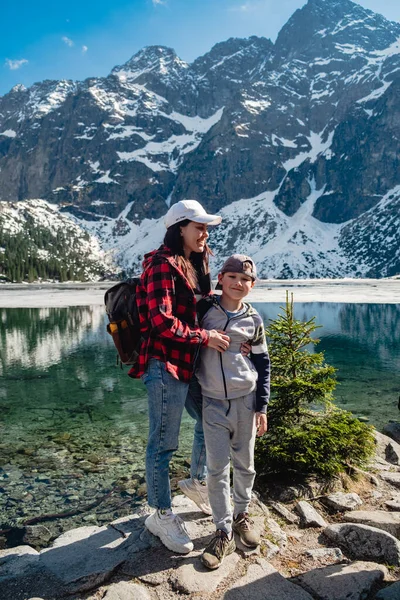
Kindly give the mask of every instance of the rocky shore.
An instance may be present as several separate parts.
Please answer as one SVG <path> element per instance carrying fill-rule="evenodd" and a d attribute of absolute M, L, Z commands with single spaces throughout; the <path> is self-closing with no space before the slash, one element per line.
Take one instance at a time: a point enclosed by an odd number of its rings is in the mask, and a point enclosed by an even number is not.
<path fill-rule="evenodd" d="M 181 495 L 174 497 L 174 509 L 185 521 L 195 545 L 194 551 L 186 556 L 174 555 L 144 528 L 144 521 L 149 511 L 146 507 L 103 526 L 85 526 L 68 531 L 57 538 L 50 547 L 42 549 L 47 529 L 44 524 L 27 526 L 23 545 L 0 550 L 0 600 L 171 600 L 181 597 L 190 600 L 399 600 L 400 593 L 400 426 L 392 423 L 385 428 L 387 435 L 376 432 L 376 455 L 367 472 L 357 472 L 354 478 L 344 477 L 324 486 L 315 481 L 300 485 L 273 486 L 261 497 L 254 495 L 251 508 L 251 516 L 262 537 L 261 548 L 250 552 L 237 541 L 237 551 L 226 559 L 220 569 L 210 572 L 203 567 L 199 558 L 208 538 L 214 532 L 211 517 L 205 517 L 190 500 Z"/>

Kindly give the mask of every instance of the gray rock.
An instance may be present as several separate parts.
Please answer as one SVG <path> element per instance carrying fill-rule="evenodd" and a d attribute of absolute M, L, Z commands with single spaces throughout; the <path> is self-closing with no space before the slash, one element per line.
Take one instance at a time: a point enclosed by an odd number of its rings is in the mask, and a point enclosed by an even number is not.
<path fill-rule="evenodd" d="M 138 584 L 126 582 L 121 581 L 108 587 L 105 594 L 101 600 L 150 600 L 152 596 L 150 594 L 148 590 L 143 586 Z"/>
<path fill-rule="evenodd" d="M 390 423 L 386 425 L 383 428 L 384 433 L 391 438 L 400 445 L 400 423 Z"/>
<path fill-rule="evenodd" d="M 393 473 L 382 472 L 381 471 L 380 476 L 382 479 L 396 487 L 400 487 L 400 474 L 399 472 Z"/>
<path fill-rule="evenodd" d="M 46 527 L 42 525 L 37 525 L 29 526 L 29 525 L 25 527 L 25 533 L 23 537 L 23 541 L 27 544 L 36 545 L 45 545 L 52 537 L 50 530 Z"/>
<path fill-rule="evenodd" d="M 388 512 L 388 511 L 377 510 L 375 511 L 357 511 L 346 513 L 344 515 L 344 519 L 348 521 L 371 526 L 386 531 L 398 539 L 400 536 L 400 514 Z"/>
<path fill-rule="evenodd" d="M 296 581 L 312 594 L 319 598 L 319 600 L 359 600 L 368 596 L 372 588 L 388 574 L 386 567 L 370 562 L 355 562 L 347 565 L 333 565 L 309 571 L 295 578 L 293 581 Z"/>
<path fill-rule="evenodd" d="M 388 461 L 389 462 L 395 465 L 399 465 L 400 463 L 400 444 L 392 440 L 388 445 L 386 449 L 386 457 Z"/>
<path fill-rule="evenodd" d="M 396 465 L 400 465 L 400 444 L 393 440 L 392 438 L 377 431 L 375 431 L 376 451 L 377 457 L 392 464 Z"/>
<path fill-rule="evenodd" d="M 211 571 L 202 564 L 200 559 L 201 553 L 191 557 L 183 559 L 182 563 L 173 574 L 170 579 L 170 583 L 175 591 L 187 594 L 213 593 L 222 582 L 227 578 L 233 576 L 240 558 L 238 554 L 236 552 L 226 557 L 218 569 Z"/>
<path fill-rule="evenodd" d="M 400 581 L 398 581 L 381 590 L 378 593 L 375 597 L 375 600 L 399 600 L 400 596 Z"/>
<path fill-rule="evenodd" d="M 307 527 L 326 527 L 327 525 L 326 521 L 323 518 L 307 501 L 301 501 L 296 504 L 295 508 L 296 512 L 298 512 L 300 516 L 302 526 Z"/>
<path fill-rule="evenodd" d="M 390 510 L 395 511 L 400 511 L 400 501 L 390 500 L 385 502 L 385 506 L 387 506 Z"/>
<path fill-rule="evenodd" d="M 379 457 L 375 457 L 373 461 L 370 464 L 370 468 L 377 471 L 387 471 L 394 472 L 399 471 L 399 467 L 394 465 L 391 463 Z"/>
<path fill-rule="evenodd" d="M 272 518 L 268 518 L 266 521 L 267 531 L 272 539 L 271 541 L 277 545 L 281 549 L 285 548 L 287 544 L 287 536 L 278 523 Z"/>
<path fill-rule="evenodd" d="M 259 559 L 257 562 L 249 565 L 246 575 L 238 580 L 223 596 L 223 600 L 262 600 L 312 600 L 312 597 L 305 590 L 289 581 L 284 577 L 271 565 L 263 559 Z"/>
<path fill-rule="evenodd" d="M 71 592 L 85 591 L 103 583 L 121 563 L 128 559 L 130 555 L 139 549 L 143 550 L 149 547 L 149 543 L 140 539 L 141 528 L 125 537 L 115 529 L 111 527 L 86 526 L 69 531 L 57 538 L 51 547 L 42 551 L 40 555 L 40 564 L 55 576 Z"/>
<path fill-rule="evenodd" d="M 324 534 L 330 539 L 342 547 L 353 556 L 357 559 L 372 560 L 398 566 L 400 565 L 400 542 L 393 536 L 385 531 L 366 525 L 362 525 L 354 523 L 342 523 L 330 525 L 324 530 Z"/>
<path fill-rule="evenodd" d="M 35 569 L 39 568 L 39 552 L 38 552 L 29 546 L 22 545 L 9 549 L 0 550 L 0 586 L 6 579 L 11 579 L 25 575 Z"/>
<path fill-rule="evenodd" d="M 271 541 L 267 539 L 263 541 L 262 546 L 263 550 L 262 551 L 263 556 L 268 560 L 269 560 L 275 556 L 280 552 L 280 550 L 279 546 L 271 542 Z"/>
<path fill-rule="evenodd" d="M 361 506 L 363 503 L 358 494 L 354 493 L 349 493 L 335 492 L 337 493 L 330 494 L 324 497 L 322 501 L 330 507 L 337 511 L 354 510 L 357 506 Z"/>
<path fill-rule="evenodd" d="M 326 559 L 331 559 L 337 561 L 343 560 L 343 554 L 340 548 L 317 548 L 313 549 L 306 550 L 304 554 L 315 560 Z"/>
<path fill-rule="evenodd" d="M 271 505 L 273 509 L 287 521 L 290 523 L 295 524 L 299 524 L 300 522 L 300 518 L 289 510 L 282 504 L 278 502 L 271 502 Z"/>
<path fill-rule="evenodd" d="M 257 493 L 253 491 L 252 493 L 251 500 L 249 507 L 249 513 L 252 517 L 256 516 L 260 516 L 269 517 L 269 512 L 268 507 L 262 502 Z"/>

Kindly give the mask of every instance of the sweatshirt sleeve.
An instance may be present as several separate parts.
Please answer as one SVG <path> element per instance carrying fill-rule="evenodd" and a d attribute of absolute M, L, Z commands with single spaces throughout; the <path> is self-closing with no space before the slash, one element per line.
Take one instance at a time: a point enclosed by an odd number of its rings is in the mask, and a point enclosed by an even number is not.
<path fill-rule="evenodd" d="M 175 316 L 173 312 L 173 308 L 174 302 L 179 302 L 179 298 L 175 297 L 175 284 L 172 269 L 168 262 L 160 261 L 149 268 L 146 275 L 145 284 L 151 327 L 159 337 L 172 339 L 176 342 L 195 344 L 208 345 L 209 335 L 208 331 L 197 327 L 189 327 L 189 325 Z"/>
<path fill-rule="evenodd" d="M 251 353 L 250 358 L 256 368 L 258 375 L 256 394 L 256 412 L 266 413 L 270 395 L 270 360 L 265 335 L 264 327 L 262 319 L 257 313 L 255 320 L 256 329 L 255 334 L 252 340 L 250 340 L 251 348 Z"/>

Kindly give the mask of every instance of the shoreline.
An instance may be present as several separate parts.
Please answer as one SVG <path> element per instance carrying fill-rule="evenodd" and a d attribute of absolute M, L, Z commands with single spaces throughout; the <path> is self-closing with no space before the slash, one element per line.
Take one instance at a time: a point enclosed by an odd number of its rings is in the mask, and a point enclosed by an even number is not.
<path fill-rule="evenodd" d="M 305 279 L 303 280 L 261 280 L 257 282 L 256 286 L 248 296 L 249 302 L 285 303 L 286 290 L 293 294 L 295 302 L 367 303 L 382 304 L 400 304 L 400 279 Z M 24 284 L 0 284 L 0 308 L 43 308 L 103 305 L 105 291 L 118 282 L 112 281 L 97 282 L 40 283 Z"/>

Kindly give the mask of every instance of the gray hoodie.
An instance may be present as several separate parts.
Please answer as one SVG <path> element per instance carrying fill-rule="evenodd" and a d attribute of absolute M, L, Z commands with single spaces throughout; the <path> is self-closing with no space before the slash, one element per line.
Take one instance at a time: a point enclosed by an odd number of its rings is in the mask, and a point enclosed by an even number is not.
<path fill-rule="evenodd" d="M 201 327 L 208 330 L 215 329 L 223 330 L 231 338 L 229 348 L 223 353 L 205 346 L 201 347 L 199 363 L 196 372 L 204 395 L 216 399 L 232 399 L 244 396 L 256 390 L 256 412 L 266 412 L 270 390 L 270 364 L 265 335 L 263 322 L 259 314 L 250 304 L 245 303 L 245 312 L 239 312 L 237 316 L 229 317 L 215 296 L 210 296 L 197 304 Z M 249 357 L 244 357 L 240 350 L 242 342 L 248 342 L 252 345 Z"/>

